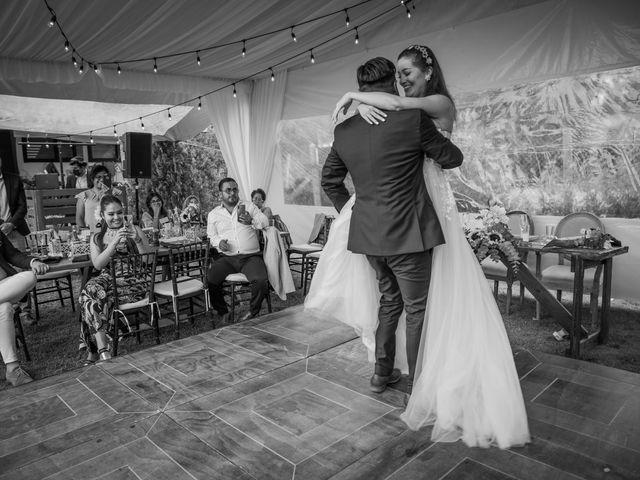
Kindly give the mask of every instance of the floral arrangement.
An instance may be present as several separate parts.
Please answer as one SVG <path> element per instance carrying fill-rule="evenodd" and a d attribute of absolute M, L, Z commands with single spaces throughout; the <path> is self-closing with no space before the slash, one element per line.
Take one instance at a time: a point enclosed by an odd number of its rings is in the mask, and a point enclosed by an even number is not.
<path fill-rule="evenodd" d="M 487 209 L 483 209 L 479 213 L 472 217 L 468 217 L 463 226 L 465 235 L 477 258 L 481 261 L 488 257 L 495 261 L 499 262 L 501 253 L 505 256 L 509 262 L 513 270 L 517 272 L 520 260 L 520 257 L 516 248 L 513 243 L 513 236 L 509 230 L 508 223 L 508 219 L 505 209 L 497 204 Z"/>
<path fill-rule="evenodd" d="M 198 199 L 193 195 L 188 196 L 183 203 L 183 209 L 179 216 L 180 222 L 188 224 L 195 223 L 199 223 L 200 219 L 200 203 Z"/>

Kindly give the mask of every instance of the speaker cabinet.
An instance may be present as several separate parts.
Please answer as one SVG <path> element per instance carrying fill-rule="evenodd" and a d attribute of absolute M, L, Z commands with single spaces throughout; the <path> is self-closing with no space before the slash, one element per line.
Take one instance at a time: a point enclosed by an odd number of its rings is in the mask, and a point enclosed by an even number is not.
<path fill-rule="evenodd" d="M 151 178 L 152 168 L 152 135 L 148 133 L 143 133 L 127 132 L 125 135 L 125 176 L 128 178 Z"/>
<path fill-rule="evenodd" d="M 2 171 L 9 173 L 19 174 L 16 153 L 16 146 L 12 130 L 0 130 L 0 158 L 2 158 Z"/>

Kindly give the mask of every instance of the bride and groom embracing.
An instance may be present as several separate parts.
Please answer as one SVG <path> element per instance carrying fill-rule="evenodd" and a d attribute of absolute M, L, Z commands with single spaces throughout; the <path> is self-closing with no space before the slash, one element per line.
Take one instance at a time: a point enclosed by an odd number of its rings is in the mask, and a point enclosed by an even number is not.
<path fill-rule="evenodd" d="M 398 78 L 406 97 L 397 96 L 395 65 L 381 56 L 368 61 L 357 69 L 359 91 L 347 93 L 337 104 L 333 119 L 354 100 L 361 102 L 358 113 L 336 126 L 333 145 L 322 171 L 322 187 L 341 214 L 333 223 L 304 307 L 324 312 L 356 328 L 376 366 L 370 381 L 371 390 L 378 393 L 400 379 L 400 368 L 407 373 L 406 411 L 400 416 L 412 430 L 431 424 L 433 441 L 463 441 L 470 446 L 497 446 L 504 448 L 528 443 L 529 433 L 525 408 L 512 354 L 501 316 L 480 267 L 465 237 L 445 171 L 459 166 L 463 159 L 461 151 L 448 139 L 455 116 L 455 108 L 434 54 L 428 47 L 413 45 L 404 50 L 398 58 Z M 351 197 L 343 182 L 349 172 L 357 192 Z"/>

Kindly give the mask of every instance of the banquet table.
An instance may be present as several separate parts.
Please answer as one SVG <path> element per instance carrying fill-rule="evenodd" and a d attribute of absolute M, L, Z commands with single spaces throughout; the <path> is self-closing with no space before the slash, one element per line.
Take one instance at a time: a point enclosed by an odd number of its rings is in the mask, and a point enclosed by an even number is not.
<path fill-rule="evenodd" d="M 611 296 L 611 288 L 613 264 L 613 258 L 628 252 L 629 246 L 624 246 L 600 250 L 594 249 L 561 247 L 545 248 L 544 244 L 539 243 L 518 241 L 517 246 L 519 253 L 532 252 L 536 254 L 536 263 L 535 276 L 524 263 L 514 275 L 536 299 L 570 335 L 570 344 L 567 355 L 573 358 L 580 358 L 580 350 L 582 345 L 595 340 L 600 344 L 607 343 L 609 331 L 609 312 Z M 567 310 L 561 302 L 557 300 L 541 282 L 541 259 L 543 254 L 563 254 L 571 257 L 572 269 L 574 276 L 572 311 Z M 597 267 L 603 265 L 602 294 L 600 320 L 600 325 L 598 329 L 590 332 L 582 325 L 583 291 L 584 273 L 585 269 Z M 506 257 L 502 257 L 502 261 L 510 269 L 509 263 Z"/>

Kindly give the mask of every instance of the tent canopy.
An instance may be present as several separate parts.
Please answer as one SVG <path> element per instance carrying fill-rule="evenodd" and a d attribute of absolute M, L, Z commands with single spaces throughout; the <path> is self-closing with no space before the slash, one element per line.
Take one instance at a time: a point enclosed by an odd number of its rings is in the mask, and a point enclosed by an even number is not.
<path fill-rule="evenodd" d="M 616 0 L 611 2 L 556 0 L 470 0 L 454 2 L 443 0 L 416 0 L 409 4 L 412 19 L 407 19 L 405 7 L 396 0 L 333 0 L 322 2 L 311 0 L 239 0 L 234 2 L 203 0 L 108 1 L 58 0 L 5 0 L 0 7 L 0 95 L 49 99 L 80 100 L 95 103 L 75 105 L 51 102 L 42 116 L 43 101 L 24 106 L 22 112 L 8 111 L 0 119 L 0 128 L 70 134 L 95 131 L 95 135 L 112 135 L 111 125 L 131 120 L 121 131 L 141 130 L 138 118 L 154 111 L 161 112 L 154 121 L 145 121 L 146 130 L 173 140 L 194 135 L 212 122 L 210 112 L 195 109 L 198 97 L 219 89 L 226 95 L 231 95 L 231 83 L 268 79 L 272 68 L 276 77 L 298 71 L 295 83 L 286 86 L 285 118 L 328 112 L 336 94 L 353 85 L 353 73 L 359 61 L 382 53 L 393 58 L 403 45 L 429 40 L 442 62 L 454 92 L 571 73 L 638 64 L 639 8 L 635 0 Z M 169 121 L 164 109 L 188 100 L 181 122 Z M 98 106 L 108 104 L 151 105 L 155 108 L 139 108 L 133 115 L 105 106 L 103 112 Z M 72 56 L 87 63 L 81 76 L 71 62 Z M 51 15 L 47 5 L 55 12 L 58 25 L 47 28 Z M 59 25 L 70 43 L 71 50 L 66 53 Z M 353 43 L 357 26 L 360 44 Z M 247 53 L 244 59 L 241 54 L 244 39 Z M 310 64 L 311 48 L 317 62 Z M 97 74 L 87 64 L 99 66 Z M 298 39 L 293 43 L 290 26 Z M 154 57 L 159 73 L 153 73 Z M 5 97 L 0 97 L 3 105 L 10 103 Z M 87 107 L 91 115 L 80 114 Z M 118 63 L 123 73 L 117 74 Z"/>

